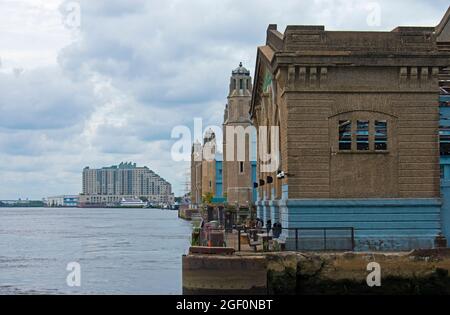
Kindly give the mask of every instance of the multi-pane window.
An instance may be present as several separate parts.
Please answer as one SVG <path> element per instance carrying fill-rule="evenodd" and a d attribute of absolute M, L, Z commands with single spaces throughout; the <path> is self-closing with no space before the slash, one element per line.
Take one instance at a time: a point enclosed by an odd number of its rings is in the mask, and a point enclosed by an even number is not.
<path fill-rule="evenodd" d="M 441 126 L 440 129 L 439 133 L 440 137 L 440 152 L 441 156 L 446 156 L 450 155 L 450 126 Z"/>
<path fill-rule="evenodd" d="M 360 151 L 367 151 L 370 149 L 369 142 L 369 121 L 362 121 L 358 120 L 357 123 L 357 150 Z"/>
<path fill-rule="evenodd" d="M 352 135 L 351 137 L 352 129 L 352 124 L 350 120 L 343 120 L 339 121 L 339 150 L 351 150 L 352 142 Z"/>
<path fill-rule="evenodd" d="M 440 129 L 439 133 L 440 139 L 440 152 L 441 156 L 450 156 L 450 89 L 447 87 L 441 87 L 440 100 Z"/>
<path fill-rule="evenodd" d="M 365 151 L 388 151 L 388 122 L 385 120 L 377 120 L 373 121 L 367 120 L 357 120 L 353 121 L 349 120 L 339 120 L 339 150 L 342 151 L 353 151 L 352 150 L 364 152 Z M 450 145 L 450 138 L 449 143 Z"/>
<path fill-rule="evenodd" d="M 375 150 L 378 151 L 386 151 L 387 149 L 387 141 L 388 137 L 387 132 L 387 121 L 379 120 L 380 121 L 375 121 Z"/>

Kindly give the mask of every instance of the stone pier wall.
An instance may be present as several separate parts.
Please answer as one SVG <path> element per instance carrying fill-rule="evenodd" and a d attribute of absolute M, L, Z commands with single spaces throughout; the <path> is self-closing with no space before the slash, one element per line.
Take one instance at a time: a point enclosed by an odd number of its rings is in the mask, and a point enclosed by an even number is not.
<path fill-rule="evenodd" d="M 450 250 L 425 250 L 408 253 L 286 253 L 260 255 L 230 256 L 196 255 L 183 256 L 183 294 L 245 294 L 250 295 L 258 294 L 281 295 L 354 294 L 358 295 L 407 294 L 419 295 L 424 294 L 450 294 Z M 377 262 L 381 268 L 381 287 L 369 287 L 366 280 L 370 272 L 367 267 L 370 262 Z"/>
<path fill-rule="evenodd" d="M 183 272 L 183 294 L 188 295 L 204 295 L 239 294 L 243 295 L 250 294 L 256 295 L 261 294 L 266 294 L 267 290 L 267 262 L 264 256 L 241 257 L 237 256 L 207 255 L 189 255 L 182 258 Z"/>

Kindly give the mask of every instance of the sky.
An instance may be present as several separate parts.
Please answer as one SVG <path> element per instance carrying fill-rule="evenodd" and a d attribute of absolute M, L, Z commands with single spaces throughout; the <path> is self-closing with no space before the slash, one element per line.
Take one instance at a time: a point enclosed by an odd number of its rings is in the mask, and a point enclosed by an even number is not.
<path fill-rule="evenodd" d="M 311 24 L 324 26 L 329 30 L 390 30 L 399 25 L 436 26 L 448 8 L 448 0 L 389 0 L 371 1 L 341 0 L 188 0 L 85 0 L 75 1 L 53 0 L 0 0 L 0 199 L 40 199 L 48 196 L 81 193 L 81 172 L 84 167 L 98 168 L 128 161 L 149 167 L 173 184 L 175 194 L 179 195 L 184 192 L 189 162 L 174 162 L 170 151 L 177 139 L 171 138 L 172 128 L 182 125 L 192 127 L 194 118 L 202 118 L 204 126 L 221 125 L 231 72 L 241 62 L 254 73 L 257 46 L 264 45 L 267 24 L 277 24 L 282 33 L 287 25 Z"/>

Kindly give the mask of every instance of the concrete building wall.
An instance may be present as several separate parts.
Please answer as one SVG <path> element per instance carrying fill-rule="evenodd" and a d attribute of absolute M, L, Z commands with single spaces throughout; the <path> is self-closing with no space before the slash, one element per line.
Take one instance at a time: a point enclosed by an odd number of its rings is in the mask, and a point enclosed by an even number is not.
<path fill-rule="evenodd" d="M 435 91 L 427 93 L 409 93 L 401 96 L 394 93 L 368 93 L 362 96 L 357 93 L 351 93 L 344 95 L 313 95 L 306 93 L 290 93 L 287 100 L 289 110 L 287 128 L 287 159 L 294 162 L 287 166 L 288 172 L 296 175 L 287 179 L 290 198 L 434 198 L 439 197 L 438 139 L 437 135 L 439 116 L 439 111 L 436 104 L 437 95 Z M 358 151 L 354 140 L 352 151 L 339 151 L 339 121 L 352 121 L 352 132 L 355 138 L 357 121 L 369 121 L 369 145 L 374 146 L 374 121 L 386 121 L 388 128 L 388 150 L 376 152 L 372 146 L 369 151 Z M 316 125 L 300 134 L 303 124 Z"/>
<path fill-rule="evenodd" d="M 59 196 L 55 196 L 49 197 L 47 199 L 46 205 L 49 207 L 77 207 L 79 203 L 79 196 L 69 195 L 63 195 Z"/>
<path fill-rule="evenodd" d="M 435 105 L 438 96 L 437 85 L 439 68 L 433 59 L 423 60 L 425 53 L 437 47 L 425 39 L 422 44 L 416 35 L 428 29 L 400 28 L 392 32 L 366 33 L 326 32 L 320 27 L 288 27 L 285 35 L 269 28 L 268 45 L 260 49 L 260 55 L 273 58 L 270 66 L 267 62 L 259 62 L 259 90 L 252 110 L 255 124 L 276 126 L 280 125 L 281 169 L 291 174 L 282 181 L 260 188 L 260 194 L 267 199 L 280 198 L 283 185 L 289 185 L 288 198 L 415 198 L 439 198 L 438 154 L 437 133 L 439 112 Z M 352 138 L 356 137 L 358 121 L 369 121 L 369 150 L 362 152 L 357 149 L 355 138 L 350 152 L 339 151 L 339 123 L 343 120 L 352 120 Z M 375 124 L 376 120 L 388 122 L 388 149 L 377 153 L 374 147 L 375 137 Z M 369 51 L 408 50 L 418 48 L 418 54 L 405 60 L 403 54 L 380 57 L 377 63 L 365 56 Z M 296 56 L 290 53 L 300 49 L 317 49 L 317 56 L 307 53 Z M 335 52 L 343 49 L 343 43 L 347 44 L 348 51 L 355 51 L 345 57 Z M 359 45 L 364 41 L 374 44 L 365 51 Z M 282 44 L 269 42 L 272 37 L 282 40 Z M 263 88 L 268 75 L 273 84 Z M 334 56 L 342 62 L 330 66 Z M 274 175 L 260 173 L 261 179 Z M 315 66 L 300 66 L 301 63 L 313 63 Z M 401 47 L 406 38 L 412 42 Z M 314 40 L 299 40 L 311 36 Z M 290 52 L 289 58 L 281 54 Z M 282 48 L 277 53 L 277 44 Z M 327 54 L 321 52 L 329 50 Z"/>

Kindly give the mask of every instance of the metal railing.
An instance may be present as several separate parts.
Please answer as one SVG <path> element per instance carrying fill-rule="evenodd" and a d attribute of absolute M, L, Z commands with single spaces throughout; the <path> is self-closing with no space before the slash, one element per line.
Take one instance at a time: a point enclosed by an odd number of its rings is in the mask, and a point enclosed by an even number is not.
<path fill-rule="evenodd" d="M 263 251 L 278 251 L 282 250 L 297 251 L 354 251 L 355 247 L 355 231 L 353 227 L 324 227 L 322 228 L 286 228 L 272 229 L 249 229 L 237 228 L 237 246 L 232 246 L 238 251 L 242 251 L 242 237 L 244 233 L 247 235 L 247 244 L 257 250 L 257 247 L 262 246 Z M 270 241 L 276 241 L 280 248 L 270 248 Z M 255 234 L 259 236 L 256 240 Z"/>

